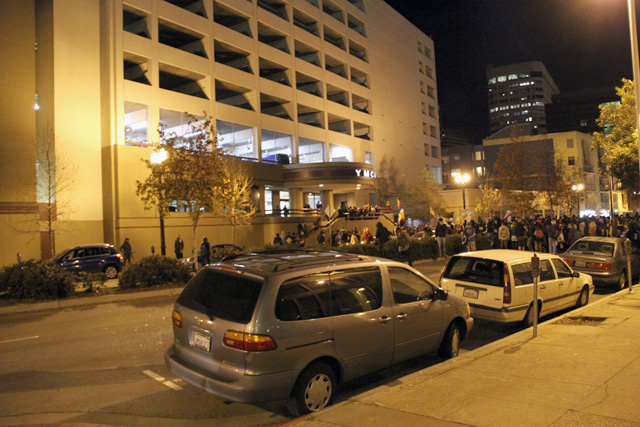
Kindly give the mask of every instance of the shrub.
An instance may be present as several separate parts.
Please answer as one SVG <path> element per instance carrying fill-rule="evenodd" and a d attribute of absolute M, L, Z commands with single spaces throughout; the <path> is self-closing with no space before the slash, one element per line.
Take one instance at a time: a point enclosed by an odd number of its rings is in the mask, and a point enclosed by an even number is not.
<path fill-rule="evenodd" d="M 65 271 L 53 263 L 37 260 L 29 260 L 20 263 L 5 267 L 0 273 L 0 291 L 6 291 L 9 298 L 31 300 L 51 300 L 65 298 L 74 294 L 74 278 L 73 274 Z"/>
<path fill-rule="evenodd" d="M 221 261 L 224 258 L 228 256 L 235 255 L 243 252 L 229 247 L 225 248 L 219 248 L 214 251 L 211 252 L 213 252 L 211 256 L 210 262 L 213 263 Z"/>
<path fill-rule="evenodd" d="M 125 289 L 146 288 L 170 283 L 177 284 L 184 284 L 190 279 L 191 275 L 190 268 L 175 259 L 157 255 L 143 257 L 140 261 L 127 265 L 122 272 L 119 282 L 120 288 Z"/>
<path fill-rule="evenodd" d="M 467 246 L 462 243 L 462 239 L 460 235 L 455 234 L 453 235 L 448 235 L 445 242 L 447 254 L 455 254 L 467 251 Z"/>
<path fill-rule="evenodd" d="M 103 286 L 107 279 L 106 274 L 102 272 L 98 273 L 80 272 L 75 275 L 74 280 L 79 283 L 81 283 L 83 288 L 84 288 L 84 292 L 92 292 L 97 290 L 97 288 Z"/>

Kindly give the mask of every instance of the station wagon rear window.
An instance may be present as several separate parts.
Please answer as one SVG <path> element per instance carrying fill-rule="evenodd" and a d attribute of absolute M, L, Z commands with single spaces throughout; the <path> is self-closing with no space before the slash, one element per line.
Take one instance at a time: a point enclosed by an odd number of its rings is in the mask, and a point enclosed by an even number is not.
<path fill-rule="evenodd" d="M 262 282 L 220 272 L 213 270 L 204 269 L 199 272 L 188 284 L 181 294 L 177 302 L 191 309 L 204 313 L 213 318 L 219 318 L 230 321 L 245 324 L 251 320 L 262 286 Z"/>
<path fill-rule="evenodd" d="M 504 286 L 503 279 L 504 266 L 503 262 L 486 259 L 469 257 L 459 257 L 457 256 L 452 258 L 445 272 L 444 277 L 450 279 L 464 281 L 492 286 Z"/>

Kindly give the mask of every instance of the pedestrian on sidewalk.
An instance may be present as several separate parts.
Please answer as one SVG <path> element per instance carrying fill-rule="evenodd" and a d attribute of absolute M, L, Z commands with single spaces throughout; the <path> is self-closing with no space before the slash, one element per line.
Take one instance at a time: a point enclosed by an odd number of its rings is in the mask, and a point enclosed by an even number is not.
<path fill-rule="evenodd" d="M 131 263 L 132 261 L 132 247 L 129 241 L 129 238 L 125 238 L 124 242 L 123 243 L 120 248 L 120 252 L 123 254 L 124 260 L 124 264 L 125 266 Z"/>
<path fill-rule="evenodd" d="M 438 249 L 438 257 L 446 257 L 446 242 L 447 228 L 444 224 L 442 218 L 439 218 L 438 223 L 435 231 Z"/>
<path fill-rule="evenodd" d="M 498 237 L 500 245 L 500 249 L 509 249 L 509 243 L 511 235 L 510 234 L 510 230 L 509 228 L 506 224 L 506 222 L 502 222 L 498 230 Z"/>
<path fill-rule="evenodd" d="M 410 253 L 410 240 L 406 232 L 404 227 L 398 227 L 396 231 L 398 248 L 399 254 L 401 260 L 406 258 L 410 267 L 412 264 Z"/>
<path fill-rule="evenodd" d="M 184 243 L 180 236 L 181 235 L 178 235 L 175 241 L 174 246 L 174 251 L 177 259 L 179 259 L 183 258 L 183 255 Z"/>

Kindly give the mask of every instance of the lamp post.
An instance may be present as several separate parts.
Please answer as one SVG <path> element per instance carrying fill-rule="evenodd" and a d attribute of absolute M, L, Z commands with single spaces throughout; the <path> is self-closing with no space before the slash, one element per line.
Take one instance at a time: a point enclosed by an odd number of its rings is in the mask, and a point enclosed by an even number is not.
<path fill-rule="evenodd" d="M 637 30 L 635 8 L 635 0 L 627 0 L 628 4 L 629 23 L 632 59 L 633 72 L 635 92 L 636 108 L 636 129 L 640 129 L 640 109 L 638 105 L 640 102 L 640 67 L 638 49 Z M 638 150 L 640 156 L 640 132 L 638 132 Z"/>
<path fill-rule="evenodd" d="M 164 230 L 164 210 L 158 206 L 158 211 L 160 219 L 161 253 L 162 257 L 166 255 L 165 235 Z M 166 160 L 168 156 L 166 151 L 163 147 L 162 149 L 152 152 L 150 158 L 151 163 L 158 165 L 160 165 Z M 159 182 L 161 188 L 162 184 L 163 171 L 161 171 L 159 175 Z M 162 203 L 164 201 L 164 197 L 159 197 L 158 203 Z M 159 191 L 163 191 L 162 187 Z"/>
<path fill-rule="evenodd" d="M 469 182 L 470 180 L 470 176 L 466 173 L 462 174 L 456 174 L 455 177 L 455 181 L 459 184 L 461 185 L 462 193 L 463 205 L 463 209 L 466 210 L 465 188 L 465 184 Z"/>
<path fill-rule="evenodd" d="M 578 217 L 580 217 L 580 192 L 584 189 L 584 185 L 582 184 L 575 184 L 572 186 L 572 190 L 575 192 L 576 192 L 578 200 Z"/>

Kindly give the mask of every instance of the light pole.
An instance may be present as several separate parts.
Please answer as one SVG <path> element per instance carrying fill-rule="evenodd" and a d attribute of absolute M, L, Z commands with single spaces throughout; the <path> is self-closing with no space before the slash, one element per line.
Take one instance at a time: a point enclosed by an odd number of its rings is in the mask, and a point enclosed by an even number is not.
<path fill-rule="evenodd" d="M 640 102 L 640 67 L 638 49 L 637 31 L 635 9 L 635 0 L 627 0 L 628 4 L 629 23 L 632 59 L 633 72 L 635 92 L 636 108 L 636 129 L 640 129 L 640 108 L 637 106 Z M 640 156 L 640 132 L 638 132 L 638 150 Z"/>
<path fill-rule="evenodd" d="M 582 184 L 574 184 L 572 187 L 572 189 L 575 193 L 576 191 L 578 202 L 578 218 L 580 218 L 580 201 L 581 197 L 580 196 L 580 192 L 584 189 L 584 185 Z"/>
<path fill-rule="evenodd" d="M 470 176 L 466 173 L 462 174 L 456 174 L 455 177 L 455 181 L 459 184 L 461 185 L 462 193 L 463 205 L 463 209 L 466 210 L 465 188 L 465 184 L 469 182 L 470 180 Z"/>
<path fill-rule="evenodd" d="M 161 255 L 165 256 L 166 254 L 165 235 L 164 230 L 164 212 L 163 208 L 158 207 L 158 211 L 160 219 L 161 251 Z M 168 156 L 166 150 L 163 148 L 159 150 L 152 152 L 150 158 L 151 163 L 158 165 L 162 165 L 162 163 L 166 160 Z M 162 187 L 162 183 L 163 171 L 160 171 L 159 176 L 160 192 L 163 191 Z M 157 203 L 164 203 L 164 198 L 160 195 Z"/>

